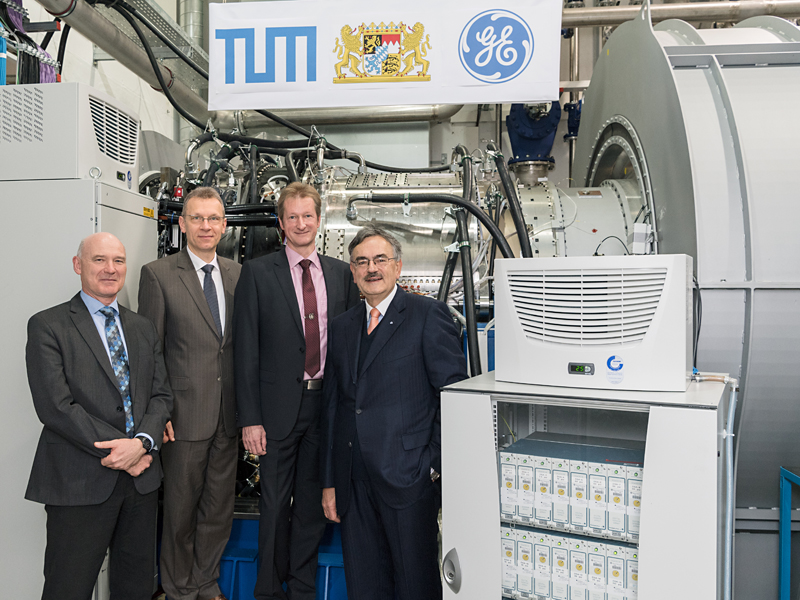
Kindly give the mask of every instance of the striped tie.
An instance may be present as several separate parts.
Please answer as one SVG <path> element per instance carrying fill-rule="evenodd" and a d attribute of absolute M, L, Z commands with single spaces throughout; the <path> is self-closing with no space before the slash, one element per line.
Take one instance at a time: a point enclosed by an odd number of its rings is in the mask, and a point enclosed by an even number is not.
<path fill-rule="evenodd" d="M 130 373 L 128 360 L 122 338 L 116 322 L 114 309 L 104 306 L 97 311 L 105 316 L 105 333 L 111 357 L 111 363 L 124 406 L 126 426 L 126 432 L 130 438 L 134 432 L 134 426 L 130 393 Z"/>

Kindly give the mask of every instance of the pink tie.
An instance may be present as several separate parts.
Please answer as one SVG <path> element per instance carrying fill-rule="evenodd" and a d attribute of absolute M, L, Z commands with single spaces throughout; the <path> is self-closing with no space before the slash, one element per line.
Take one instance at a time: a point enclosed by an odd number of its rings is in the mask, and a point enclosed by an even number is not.
<path fill-rule="evenodd" d="M 367 332 L 369 336 L 372 332 L 377 326 L 379 321 L 380 311 L 376 308 L 372 308 L 370 311 L 370 320 L 368 326 L 368 330 Z"/>

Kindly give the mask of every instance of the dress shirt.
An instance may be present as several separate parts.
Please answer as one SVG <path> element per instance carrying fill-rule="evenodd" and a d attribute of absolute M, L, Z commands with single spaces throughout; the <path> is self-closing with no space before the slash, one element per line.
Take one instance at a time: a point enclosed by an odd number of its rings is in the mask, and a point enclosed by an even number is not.
<path fill-rule="evenodd" d="M 106 317 L 98 311 L 106 305 L 87 294 L 82 290 L 80 295 L 92 318 L 111 365 L 111 355 L 106 335 L 105 329 Z M 130 359 L 120 317 L 118 304 L 116 298 L 109 306 L 114 312 L 116 324 L 124 346 L 130 369 Z M 134 437 L 145 437 L 150 441 L 152 450 L 156 450 L 156 444 L 150 435 L 143 433 L 138 433 Z M 134 377 L 131 376 L 131 382 Z"/>
<path fill-rule="evenodd" d="M 225 332 L 225 324 L 226 306 L 224 289 L 216 252 L 212 261 L 207 263 L 191 251 L 187 245 L 187 252 L 199 279 L 201 289 L 203 289 L 205 278 L 205 272 L 201 269 L 207 264 L 214 265 L 211 275 L 214 283 L 217 297 L 223 336 Z"/>
<path fill-rule="evenodd" d="M 327 295 L 325 281 L 318 252 L 314 250 L 307 258 L 312 262 L 309 268 L 316 295 L 320 341 L 320 369 L 314 378 L 319 379 L 323 378 L 326 357 L 327 345 Z M 301 317 L 305 314 L 303 295 L 302 277 L 303 269 L 300 263 L 304 258 L 286 244 L 285 248 Z M 312 379 L 308 373 L 304 371 L 304 380 Z M 305 319 L 301 318 L 304 336 L 305 334 Z"/>
<path fill-rule="evenodd" d="M 378 322 L 380 323 L 389 307 L 396 294 L 398 288 L 396 284 L 389 295 L 375 307 L 379 310 L 380 314 L 378 318 Z M 367 324 L 369 326 L 370 314 L 372 307 L 367 300 L 365 300 L 366 308 L 366 316 Z"/>

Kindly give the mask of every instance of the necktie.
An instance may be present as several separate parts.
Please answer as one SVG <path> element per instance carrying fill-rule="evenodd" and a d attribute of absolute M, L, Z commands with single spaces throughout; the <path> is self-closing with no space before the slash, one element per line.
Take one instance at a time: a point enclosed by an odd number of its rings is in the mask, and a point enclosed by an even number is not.
<path fill-rule="evenodd" d="M 302 287 L 304 310 L 306 352 L 305 357 L 305 370 L 312 379 L 320 370 L 320 337 L 316 293 L 309 269 L 312 261 L 305 259 L 299 262 L 303 270 L 302 279 Z"/>
<path fill-rule="evenodd" d="M 215 266 L 206 263 L 201 269 L 205 274 L 203 288 L 204 293 L 217 329 L 220 338 L 222 338 L 222 329 L 216 287 L 211 274 Z"/>
<path fill-rule="evenodd" d="M 130 438 L 134 431 L 134 426 L 130 393 L 130 377 L 129 364 L 124 345 L 116 322 L 114 310 L 109 307 L 103 307 L 98 311 L 106 317 L 105 333 L 111 357 L 111 363 L 124 406 L 126 426 L 126 432 Z"/>
<path fill-rule="evenodd" d="M 377 326 L 379 322 L 379 318 L 381 314 L 377 308 L 372 308 L 370 311 L 370 318 L 367 332 L 369 336 L 372 332 Z"/>

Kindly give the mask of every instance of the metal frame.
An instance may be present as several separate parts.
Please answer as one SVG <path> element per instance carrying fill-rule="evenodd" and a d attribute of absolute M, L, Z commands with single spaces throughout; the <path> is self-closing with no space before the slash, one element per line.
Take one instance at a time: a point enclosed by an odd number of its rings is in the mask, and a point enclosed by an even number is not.
<path fill-rule="evenodd" d="M 800 486 L 800 476 L 781 466 L 780 472 L 779 551 L 779 600 L 790 600 L 791 552 L 791 507 L 792 485 Z"/>

